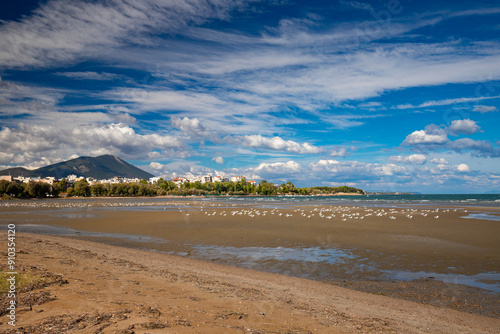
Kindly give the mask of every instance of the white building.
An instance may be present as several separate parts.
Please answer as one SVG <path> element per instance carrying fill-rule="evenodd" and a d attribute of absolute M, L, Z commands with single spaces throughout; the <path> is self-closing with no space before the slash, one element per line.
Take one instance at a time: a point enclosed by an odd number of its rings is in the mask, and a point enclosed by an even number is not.
<path fill-rule="evenodd" d="M 98 180 L 92 177 L 88 177 L 87 179 L 86 177 L 86 181 L 91 185 L 92 185 L 98 182 Z"/>
<path fill-rule="evenodd" d="M 148 182 L 151 184 L 156 184 L 154 183 L 160 182 L 158 181 L 162 178 L 160 177 L 152 177 L 151 179 L 150 177 Z"/>
<path fill-rule="evenodd" d="M 212 182 L 212 176 L 210 175 L 205 175 L 207 176 L 202 176 L 201 179 L 201 183 L 203 184 L 207 182 Z"/>
<path fill-rule="evenodd" d="M 245 177 L 241 176 L 234 176 L 232 177 L 231 177 L 230 181 L 233 182 L 239 182 Z"/>
<path fill-rule="evenodd" d="M 1 180 L 5 180 L 9 182 L 11 182 L 13 180 L 11 175 L 2 175 L 1 178 Z"/>
<path fill-rule="evenodd" d="M 173 181 L 178 187 L 182 184 L 186 182 L 188 182 L 188 180 L 184 178 L 180 177 L 181 178 L 176 178 L 172 179 L 172 183 Z"/>
<path fill-rule="evenodd" d="M 47 183 L 51 185 L 53 185 L 54 182 L 56 182 L 56 178 L 54 177 L 46 177 L 46 178 L 39 180 L 42 182 Z"/>

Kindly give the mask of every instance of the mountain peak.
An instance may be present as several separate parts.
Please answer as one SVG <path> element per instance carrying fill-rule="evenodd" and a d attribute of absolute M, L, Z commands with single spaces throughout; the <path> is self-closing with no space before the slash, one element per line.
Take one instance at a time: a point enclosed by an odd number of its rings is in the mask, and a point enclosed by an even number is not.
<path fill-rule="evenodd" d="M 92 177 L 98 179 L 105 179 L 114 177 L 139 178 L 148 178 L 153 177 L 153 175 L 130 164 L 117 156 L 108 154 L 95 157 L 85 156 L 54 164 L 30 171 L 23 168 L 13 168 L 0 171 L 0 175 L 11 175 L 15 177 L 21 175 L 35 177 L 47 177 L 51 176 L 60 179 L 69 175 L 74 174 L 79 176 Z"/>

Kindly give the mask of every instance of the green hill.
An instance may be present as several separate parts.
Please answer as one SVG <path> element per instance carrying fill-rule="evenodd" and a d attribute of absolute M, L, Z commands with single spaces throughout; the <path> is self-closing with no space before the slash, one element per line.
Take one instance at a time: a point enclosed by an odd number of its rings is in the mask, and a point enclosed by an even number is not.
<path fill-rule="evenodd" d="M 31 177 L 55 177 L 59 179 L 66 177 L 71 174 L 76 174 L 77 176 L 92 177 L 98 179 L 104 179 L 111 178 L 116 176 L 130 178 L 143 178 L 147 179 L 154 176 L 154 175 L 140 169 L 113 155 L 103 155 L 96 157 L 82 157 L 54 164 L 33 170 L 28 170 L 24 168 L 13 168 L 0 171 L 0 175 L 11 175 L 14 177 L 20 176 Z"/>

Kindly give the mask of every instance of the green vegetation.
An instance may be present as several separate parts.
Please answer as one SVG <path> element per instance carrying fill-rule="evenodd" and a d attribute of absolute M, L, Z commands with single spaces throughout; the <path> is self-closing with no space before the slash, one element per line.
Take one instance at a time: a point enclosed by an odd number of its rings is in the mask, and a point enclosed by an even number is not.
<path fill-rule="evenodd" d="M 56 197 L 60 194 L 58 188 L 51 185 L 47 183 L 31 181 L 28 183 L 24 183 L 21 185 L 14 181 L 9 182 L 5 180 L 0 180 L 0 195 L 5 195 L 10 197 L 39 198 L 52 197 Z"/>
<path fill-rule="evenodd" d="M 50 277 L 30 272 L 19 272 L 13 276 L 17 277 L 16 278 L 16 288 L 18 291 L 25 290 L 32 290 L 31 286 L 32 287 L 41 286 L 45 286 L 52 281 Z M 6 280 L 13 275 L 9 274 L 2 272 L 0 275 L 0 295 L 7 293 L 9 291 L 10 285 L 9 281 Z"/>
<path fill-rule="evenodd" d="M 34 198 L 57 197 L 64 192 L 69 196 L 92 197 L 108 196 L 113 197 L 144 196 L 157 196 L 172 195 L 176 196 L 207 195 L 238 195 L 242 196 L 249 195 L 271 196 L 284 195 L 331 195 L 339 193 L 345 193 L 364 194 L 361 189 L 344 186 L 338 187 L 318 187 L 298 188 L 291 182 L 278 185 L 263 180 L 257 185 L 248 182 L 244 179 L 239 182 L 210 182 L 202 183 L 198 181 L 182 183 L 179 187 L 173 182 L 160 179 L 156 184 L 149 184 L 144 178 L 138 183 L 98 183 L 91 185 L 85 180 L 81 180 L 71 185 L 64 179 L 51 185 L 47 183 L 33 181 L 20 185 L 15 182 L 0 180 L 0 194 L 4 199 L 11 198 Z"/>

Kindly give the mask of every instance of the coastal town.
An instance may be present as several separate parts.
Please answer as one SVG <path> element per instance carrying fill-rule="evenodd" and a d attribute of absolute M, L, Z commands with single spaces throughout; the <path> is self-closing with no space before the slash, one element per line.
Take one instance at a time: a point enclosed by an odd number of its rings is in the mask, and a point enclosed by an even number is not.
<path fill-rule="evenodd" d="M 349 194 L 364 194 L 363 190 L 346 186 L 336 187 L 317 187 L 297 188 L 291 181 L 276 184 L 262 180 L 258 183 L 254 180 L 249 180 L 244 176 L 214 176 L 210 175 L 186 177 L 178 177 L 168 180 L 158 177 L 152 177 L 147 180 L 138 178 L 115 177 L 104 179 L 79 176 L 71 174 L 66 177 L 59 179 L 52 177 L 31 177 L 2 175 L 0 182 L 0 194 L 4 199 L 15 198 L 35 198 L 80 196 L 85 197 L 96 196 L 162 196 L 175 195 L 179 196 L 222 195 L 316 195 Z"/>
<path fill-rule="evenodd" d="M 57 182 L 67 181 L 69 184 L 84 180 L 90 185 L 99 184 L 108 184 L 131 183 L 138 183 L 146 179 L 121 177 L 116 176 L 108 179 L 99 179 L 91 177 L 78 176 L 74 174 L 71 174 L 66 177 L 59 179 L 52 177 L 27 177 L 21 176 L 13 177 L 9 175 L 4 175 L 0 176 L 0 180 L 4 180 L 10 182 L 14 181 L 20 183 L 18 184 L 33 182 L 41 182 L 51 185 Z M 199 182 L 202 184 L 209 182 L 240 182 L 247 179 L 243 176 L 235 176 L 229 177 L 206 175 L 204 176 L 194 176 L 189 178 L 185 177 L 180 177 L 169 180 L 176 184 L 179 188 L 183 183 L 194 183 Z M 153 184 L 158 183 L 162 178 L 157 176 L 149 178 L 148 183 Z M 246 181 L 248 184 L 255 185 L 256 181 L 251 180 Z"/>

